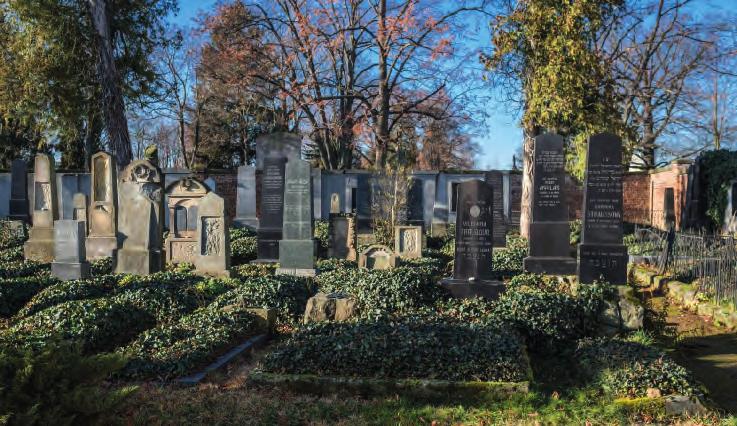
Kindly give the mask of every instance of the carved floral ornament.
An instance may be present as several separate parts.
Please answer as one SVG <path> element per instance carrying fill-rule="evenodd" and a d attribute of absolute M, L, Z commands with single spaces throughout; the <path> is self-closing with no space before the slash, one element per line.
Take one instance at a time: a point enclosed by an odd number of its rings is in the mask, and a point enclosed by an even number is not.
<path fill-rule="evenodd" d="M 161 177 L 156 167 L 146 160 L 137 160 L 128 165 L 123 174 L 122 180 L 125 182 L 144 183 L 157 183 L 161 181 Z"/>

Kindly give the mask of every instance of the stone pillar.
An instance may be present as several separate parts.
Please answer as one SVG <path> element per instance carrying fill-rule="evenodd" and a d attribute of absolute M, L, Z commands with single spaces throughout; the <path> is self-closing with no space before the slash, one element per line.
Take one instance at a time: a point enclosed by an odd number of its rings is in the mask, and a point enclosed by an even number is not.
<path fill-rule="evenodd" d="M 89 232 L 86 242 L 86 259 L 95 259 L 114 256 L 118 246 L 117 236 L 118 220 L 117 166 L 113 156 L 105 152 L 98 152 L 91 157 L 91 182 L 90 201 L 88 215 L 88 228 Z"/>
<path fill-rule="evenodd" d="M 311 168 L 309 163 L 301 160 L 291 160 L 286 164 L 284 196 L 283 238 L 279 243 L 279 267 L 276 274 L 285 274 L 301 276 L 315 276 L 314 262 L 315 250 L 315 243 L 313 235 L 311 184 Z"/>
<path fill-rule="evenodd" d="M 39 154 L 35 156 L 34 177 L 34 194 L 32 220 L 33 226 L 30 230 L 29 238 L 24 247 L 24 259 L 46 263 L 54 260 L 54 221 L 58 219 L 58 208 L 56 192 L 56 180 L 53 158 L 47 154 Z"/>

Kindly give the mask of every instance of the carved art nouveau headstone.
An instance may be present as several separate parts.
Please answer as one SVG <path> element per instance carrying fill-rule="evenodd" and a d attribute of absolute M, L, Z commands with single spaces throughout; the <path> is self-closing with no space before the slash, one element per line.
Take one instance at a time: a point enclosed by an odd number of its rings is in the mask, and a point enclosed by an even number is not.
<path fill-rule="evenodd" d="M 592 283 L 596 280 L 603 280 L 612 284 L 626 284 L 628 256 L 626 246 L 623 245 L 623 233 L 622 214 L 623 204 L 622 181 L 622 143 L 620 138 L 611 134 L 599 134 L 589 138 L 587 154 L 587 165 L 585 173 L 582 234 L 579 249 L 579 266 L 578 275 L 580 283 Z"/>
<path fill-rule="evenodd" d="M 223 199 L 212 191 L 199 200 L 197 223 L 197 254 L 195 258 L 195 272 L 205 275 L 230 277 L 230 246 L 228 225 L 225 214 L 225 203 Z"/>
<path fill-rule="evenodd" d="M 276 273 L 303 276 L 315 276 L 314 260 L 315 252 L 315 245 L 312 218 L 313 206 L 311 193 L 312 185 L 310 164 L 305 161 L 294 159 L 286 163 L 284 195 L 283 224 L 283 237 L 279 243 L 279 268 Z"/>
<path fill-rule="evenodd" d="M 29 213 L 28 187 L 27 182 L 27 167 L 26 162 L 20 159 L 17 159 L 12 162 L 11 171 L 11 196 L 9 202 L 9 219 L 29 222 L 30 218 Z"/>
<path fill-rule="evenodd" d="M 116 272 L 143 275 L 150 274 L 161 270 L 163 266 L 162 252 L 163 198 L 162 177 L 159 169 L 146 160 L 137 160 L 128 165 L 121 175 L 119 187 L 119 204 L 120 208 L 119 227 L 121 246 L 117 253 Z"/>
<path fill-rule="evenodd" d="M 554 134 L 545 134 L 535 138 L 532 171 L 531 221 L 529 227 L 529 237 L 530 247 L 529 256 L 524 259 L 524 268 L 525 272 L 559 275 L 573 275 L 576 271 L 576 260 L 570 256 L 570 235 L 565 192 L 565 159 L 562 137 Z"/>
<path fill-rule="evenodd" d="M 90 277 L 90 268 L 89 264 L 86 260 L 85 249 L 85 223 L 77 220 L 59 220 L 55 222 L 55 259 L 51 266 L 52 275 L 60 279 L 65 280 L 83 279 Z"/>
<path fill-rule="evenodd" d="M 167 262 L 174 263 L 189 263 L 194 264 L 197 255 L 198 247 L 197 219 L 200 200 L 209 192 L 205 184 L 194 178 L 186 177 L 171 184 L 167 189 L 169 217 L 169 233 L 165 241 L 166 257 Z"/>
<path fill-rule="evenodd" d="M 26 260 L 32 260 L 47 263 L 54 259 L 54 221 L 58 219 L 58 210 L 56 190 L 56 180 L 53 158 L 47 154 L 39 154 L 35 156 L 34 177 L 34 186 L 32 219 L 33 225 L 30 231 L 29 239 L 24 246 L 24 256 Z"/>
<path fill-rule="evenodd" d="M 252 166 L 241 166 L 238 168 L 237 183 L 237 193 L 236 216 L 234 220 L 234 225 L 238 227 L 247 227 L 254 230 L 258 229 L 259 223 L 257 216 L 256 199 L 256 168 Z"/>
<path fill-rule="evenodd" d="M 113 257 L 118 245 L 117 236 L 118 210 L 117 172 L 115 158 L 106 152 L 98 152 L 91 157 L 91 188 L 88 215 L 88 236 L 86 242 L 87 259 L 94 259 L 106 257 Z"/>
<path fill-rule="evenodd" d="M 397 256 L 404 259 L 417 258 L 422 257 L 423 239 L 422 226 L 395 226 L 395 247 L 394 251 Z"/>
<path fill-rule="evenodd" d="M 494 217 L 493 200 L 493 187 L 485 181 L 477 180 L 459 183 L 456 205 L 456 240 L 453 277 L 444 279 L 440 284 L 447 289 L 456 297 L 473 297 L 478 296 L 490 299 L 496 298 L 504 289 L 504 284 L 494 280 L 492 264 L 493 234 L 492 230 Z"/>

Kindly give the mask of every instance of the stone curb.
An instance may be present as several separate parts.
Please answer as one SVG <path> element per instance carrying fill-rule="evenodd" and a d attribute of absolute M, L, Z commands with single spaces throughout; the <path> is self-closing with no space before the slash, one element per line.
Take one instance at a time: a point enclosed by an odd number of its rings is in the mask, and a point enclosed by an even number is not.
<path fill-rule="evenodd" d="M 487 397 L 500 400 L 506 399 L 515 394 L 525 394 L 529 392 L 529 382 L 465 382 L 434 380 L 406 379 L 384 379 L 305 375 L 279 374 L 254 371 L 248 376 L 248 382 L 257 385 L 273 386 L 300 393 L 323 395 L 328 394 L 346 394 L 368 396 L 381 396 L 398 395 L 425 398 L 470 398 Z"/>
<path fill-rule="evenodd" d="M 268 335 L 266 334 L 262 334 L 251 338 L 242 344 L 237 346 L 218 358 L 212 363 L 199 372 L 194 374 L 176 379 L 175 382 L 179 384 L 191 386 L 199 384 L 203 379 L 217 370 L 225 366 L 242 354 L 247 351 L 252 350 L 262 345 L 267 341 Z"/>

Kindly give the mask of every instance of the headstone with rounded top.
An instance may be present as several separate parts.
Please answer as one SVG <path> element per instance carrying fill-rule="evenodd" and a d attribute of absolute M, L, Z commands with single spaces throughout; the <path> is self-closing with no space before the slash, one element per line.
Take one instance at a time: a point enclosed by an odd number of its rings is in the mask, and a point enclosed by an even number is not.
<path fill-rule="evenodd" d="M 396 268 L 396 257 L 392 250 L 384 245 L 376 244 L 368 247 L 360 253 L 358 265 L 361 268 L 372 270 L 386 270 Z"/>
<path fill-rule="evenodd" d="M 209 192 L 209 188 L 202 182 L 192 177 L 185 177 L 169 185 L 165 192 L 168 198 L 169 224 L 169 232 L 164 244 L 166 251 L 166 261 L 173 264 L 184 263 L 194 264 L 198 251 L 198 242 L 197 221 L 199 205 L 202 198 Z"/>
<path fill-rule="evenodd" d="M 58 209 L 56 187 L 56 179 L 53 158 L 47 154 L 37 154 L 34 163 L 34 187 L 32 221 L 33 225 L 29 233 L 29 238 L 24 247 L 24 259 L 47 263 L 54 259 L 54 221 L 58 219 Z"/>

